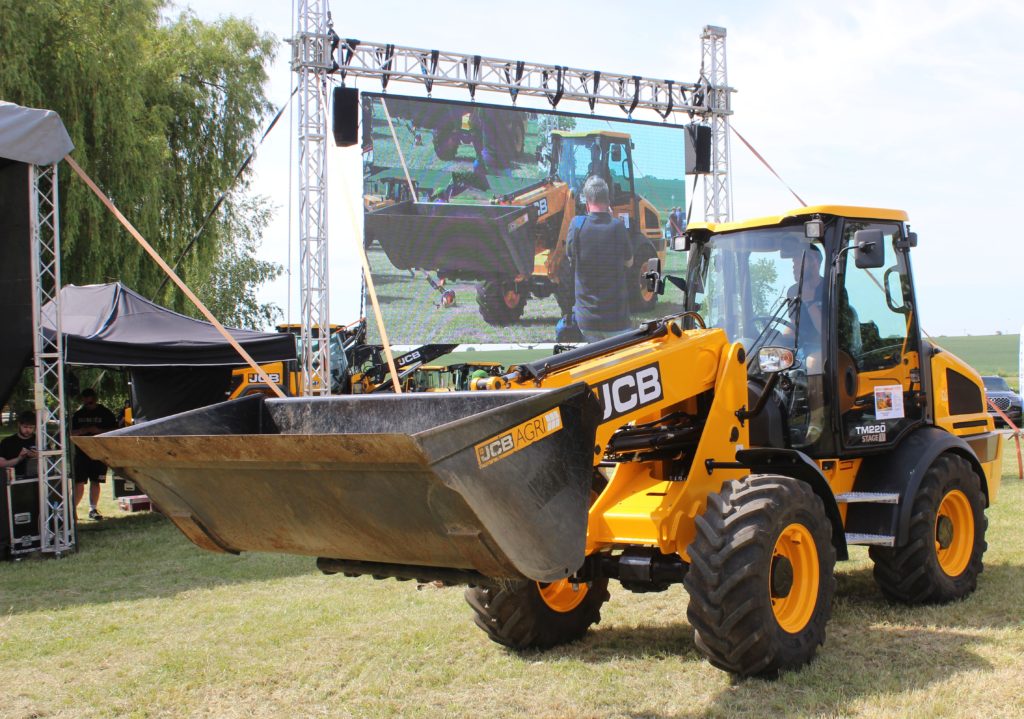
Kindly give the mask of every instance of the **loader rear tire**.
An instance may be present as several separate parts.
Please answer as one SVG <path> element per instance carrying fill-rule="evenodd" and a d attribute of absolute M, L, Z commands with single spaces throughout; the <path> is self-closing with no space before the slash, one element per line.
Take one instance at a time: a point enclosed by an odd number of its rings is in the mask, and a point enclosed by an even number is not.
<path fill-rule="evenodd" d="M 607 577 L 593 581 L 590 585 L 580 584 L 575 591 L 567 580 L 548 584 L 526 581 L 521 581 L 495 587 L 471 587 L 465 591 L 465 598 L 475 613 L 474 622 L 495 642 L 516 650 L 550 648 L 580 639 L 591 626 L 600 622 L 600 608 L 609 597 Z"/>
<path fill-rule="evenodd" d="M 835 588 L 835 550 L 831 542 L 832 528 L 821 501 L 806 483 L 786 476 L 753 475 L 743 480 L 725 482 L 720 492 L 709 496 L 705 513 L 695 519 L 697 535 L 687 549 L 691 562 L 684 584 L 690 598 L 687 615 L 695 633 L 695 644 L 715 667 L 743 676 L 776 676 L 780 670 L 795 669 L 809 662 L 824 640 Z"/>
<path fill-rule="evenodd" d="M 985 499 L 981 489 L 980 479 L 966 459 L 949 453 L 939 456 L 928 469 L 913 500 L 907 544 L 899 547 L 873 547 L 868 551 L 874 563 L 874 578 L 884 595 L 890 599 L 908 604 L 943 603 L 959 599 L 971 593 L 976 588 L 978 575 L 983 571 L 983 555 L 987 547 L 985 539 L 987 519 L 984 513 Z"/>
<path fill-rule="evenodd" d="M 526 293 L 518 288 L 514 282 L 497 281 L 491 280 L 477 286 L 477 301 L 482 318 L 490 325 L 505 326 L 512 324 L 520 320 L 523 315 L 527 299 Z"/>

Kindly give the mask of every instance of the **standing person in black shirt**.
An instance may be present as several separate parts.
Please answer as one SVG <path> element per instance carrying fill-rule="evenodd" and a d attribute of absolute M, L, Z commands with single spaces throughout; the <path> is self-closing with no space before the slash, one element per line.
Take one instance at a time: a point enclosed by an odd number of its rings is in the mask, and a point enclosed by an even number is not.
<path fill-rule="evenodd" d="M 608 186 L 601 177 L 591 176 L 584 185 L 582 192 L 589 215 L 573 220 L 566 242 L 567 257 L 574 273 L 575 299 L 573 310 L 578 327 L 587 342 L 593 342 L 631 330 L 629 312 L 629 284 L 626 270 L 633 265 L 632 245 L 625 224 L 611 215 Z"/>
<path fill-rule="evenodd" d="M 91 436 L 117 428 L 117 420 L 110 410 L 98 402 L 96 391 L 89 387 L 81 392 L 82 407 L 71 416 L 71 436 Z M 90 505 L 89 518 L 95 520 L 103 520 L 97 508 L 101 484 L 105 482 L 107 467 L 101 462 L 90 458 L 81 449 L 76 447 L 74 465 L 75 488 L 74 493 L 74 504 L 76 509 L 83 496 L 86 482 L 90 483 Z"/>
<path fill-rule="evenodd" d="M 37 469 L 31 460 L 36 458 L 35 414 L 30 411 L 23 411 L 18 416 L 18 432 L 0 441 L 0 468 L 14 467 L 17 475 L 22 476 L 34 475 Z"/>

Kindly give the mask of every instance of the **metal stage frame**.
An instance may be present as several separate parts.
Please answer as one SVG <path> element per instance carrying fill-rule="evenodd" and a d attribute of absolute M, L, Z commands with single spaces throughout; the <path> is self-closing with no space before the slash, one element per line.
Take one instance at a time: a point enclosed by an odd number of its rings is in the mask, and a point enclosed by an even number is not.
<path fill-rule="evenodd" d="M 681 124 L 697 120 L 711 126 L 711 168 L 704 181 L 705 220 L 719 222 L 732 218 L 729 127 L 732 88 L 727 85 L 725 28 L 706 26 L 701 34 L 702 54 L 700 78 L 693 83 L 440 51 L 340 38 L 333 30 L 327 0 L 296 0 L 296 26 L 292 44 L 292 70 L 298 74 L 299 205 L 300 287 L 303 395 L 329 394 L 330 359 L 327 342 L 313 342 L 318 337 L 329 337 L 329 276 L 327 258 L 327 87 L 331 77 L 339 78 L 342 85 L 354 79 L 378 79 L 384 92 L 394 82 L 419 86 L 429 97 L 436 87 L 465 89 L 473 102 L 481 92 L 516 103 L 520 97 L 546 98 L 553 108 L 562 102 L 585 103 L 592 112 L 598 107 L 618 107 L 629 117 L 652 113 L 663 121 Z M 314 386 L 315 377 L 325 378 Z"/>

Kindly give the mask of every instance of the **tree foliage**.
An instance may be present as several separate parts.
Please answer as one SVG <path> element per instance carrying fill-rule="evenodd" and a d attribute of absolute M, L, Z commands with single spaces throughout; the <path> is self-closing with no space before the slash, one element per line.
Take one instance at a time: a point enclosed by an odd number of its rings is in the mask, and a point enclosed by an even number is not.
<path fill-rule="evenodd" d="M 276 42 L 246 20 L 229 18 L 206 24 L 187 12 L 169 20 L 163 18 L 164 0 L 33 0 L 0 0 L 0 98 L 28 106 L 55 109 L 61 116 L 75 146 L 73 156 L 165 259 L 172 264 L 190 241 L 218 196 L 229 188 L 235 171 L 253 147 L 254 137 L 271 108 L 264 95 L 265 63 L 272 58 Z M 254 287 L 281 272 L 280 266 L 255 260 L 254 253 L 267 220 L 268 202 L 248 194 L 245 174 L 178 270 L 204 301 L 210 298 L 225 323 L 261 322 L 271 319 L 273 308 L 257 306 Z M 63 164 L 60 175 L 63 282 L 81 284 L 118 280 L 165 305 L 194 314 L 173 284 L 154 297 L 164 275 L 90 192 Z"/>

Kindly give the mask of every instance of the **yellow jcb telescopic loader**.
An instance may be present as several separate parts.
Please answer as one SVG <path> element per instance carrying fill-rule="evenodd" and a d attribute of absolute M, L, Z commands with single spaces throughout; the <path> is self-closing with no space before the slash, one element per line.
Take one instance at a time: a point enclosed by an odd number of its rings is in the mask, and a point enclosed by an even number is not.
<path fill-rule="evenodd" d="M 835 591 L 834 564 L 854 545 L 869 545 L 876 581 L 885 596 L 909 604 L 952 601 L 973 592 L 983 565 L 987 508 L 999 488 L 1002 443 L 986 411 L 982 384 L 975 370 L 922 338 L 909 256 L 917 241 L 900 211 L 820 205 L 750 222 L 689 226 L 687 278 L 648 277 L 651 289 L 662 290 L 665 278 L 685 291 L 688 312 L 643 324 L 634 331 L 477 380 L 477 391 L 389 396 L 275 399 L 252 397 L 94 437 L 74 438 L 83 449 L 135 480 L 194 543 L 213 552 L 268 551 L 316 556 L 323 572 L 463 582 L 478 625 L 492 640 L 516 649 L 550 647 L 581 638 L 598 620 L 612 580 L 634 593 L 685 586 L 696 644 L 714 665 L 740 675 L 769 675 L 808 663 L 823 642 Z"/>

